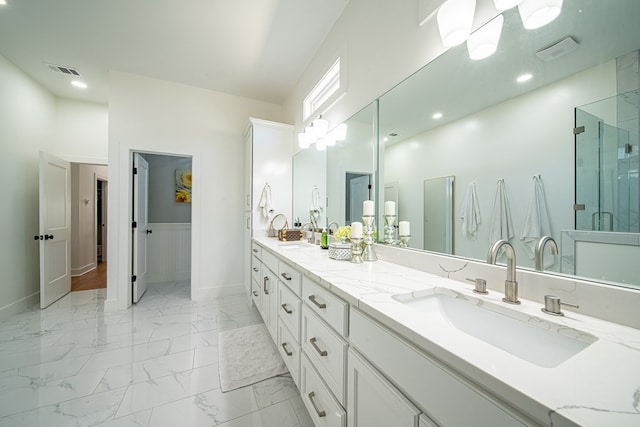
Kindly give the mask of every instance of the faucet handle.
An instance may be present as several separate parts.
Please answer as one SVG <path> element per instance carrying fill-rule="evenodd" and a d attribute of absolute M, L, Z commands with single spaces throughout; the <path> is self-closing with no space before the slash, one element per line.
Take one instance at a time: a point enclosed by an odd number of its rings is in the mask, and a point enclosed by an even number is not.
<path fill-rule="evenodd" d="M 579 308 L 579 306 L 571 303 L 561 302 L 560 298 L 552 295 L 544 295 L 544 302 L 545 306 L 541 309 L 544 313 L 556 316 L 564 316 L 564 314 L 561 310 L 561 306 L 564 305 L 576 308 Z"/>
<path fill-rule="evenodd" d="M 475 285 L 473 291 L 473 292 L 481 294 L 486 294 L 490 293 L 486 290 L 486 280 L 481 278 L 472 279 L 470 278 L 466 278 L 466 281 L 467 280 L 474 283 Z"/>

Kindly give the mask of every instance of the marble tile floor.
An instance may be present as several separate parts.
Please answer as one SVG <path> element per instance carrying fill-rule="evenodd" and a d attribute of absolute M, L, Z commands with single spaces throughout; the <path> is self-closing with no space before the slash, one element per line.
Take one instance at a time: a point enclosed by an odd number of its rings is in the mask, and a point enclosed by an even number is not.
<path fill-rule="evenodd" d="M 219 386 L 217 337 L 219 331 L 260 323 L 262 319 L 254 307 L 249 307 L 245 295 L 228 296 L 197 303 L 189 300 L 189 283 L 151 285 L 139 304 L 125 311 L 104 313 L 106 289 L 72 292 L 43 311 L 37 308 L 15 315 L 0 323 L 0 426 L 138 426 L 309 427 L 313 425 L 291 376 L 279 376 L 231 392 L 221 393 Z"/>

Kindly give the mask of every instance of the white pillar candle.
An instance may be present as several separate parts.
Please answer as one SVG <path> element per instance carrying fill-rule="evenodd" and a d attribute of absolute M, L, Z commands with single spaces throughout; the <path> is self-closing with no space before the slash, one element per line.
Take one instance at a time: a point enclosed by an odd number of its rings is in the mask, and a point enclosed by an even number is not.
<path fill-rule="evenodd" d="M 385 215 L 395 215 L 395 202 L 391 201 L 386 201 L 385 204 Z"/>
<path fill-rule="evenodd" d="M 375 214 L 375 207 L 374 202 L 370 200 L 367 200 L 363 202 L 363 216 L 374 216 Z"/>
<path fill-rule="evenodd" d="M 407 221 L 400 221 L 399 224 L 399 235 L 402 236 L 409 236 L 410 234 L 410 223 Z"/>
<path fill-rule="evenodd" d="M 352 222 L 351 225 L 351 230 L 350 237 L 354 239 L 358 239 L 362 238 L 363 224 L 360 222 Z"/>

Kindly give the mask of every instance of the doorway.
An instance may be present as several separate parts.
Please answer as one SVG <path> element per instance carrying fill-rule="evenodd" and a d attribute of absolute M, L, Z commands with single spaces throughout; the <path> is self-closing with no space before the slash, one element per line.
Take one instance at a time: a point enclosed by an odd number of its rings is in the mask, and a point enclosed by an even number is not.
<path fill-rule="evenodd" d="M 107 252 L 107 203 L 108 189 L 107 166 L 93 164 L 71 163 L 71 203 L 72 208 L 71 219 L 72 229 L 71 252 L 72 263 L 71 291 L 81 291 L 106 288 Z"/>
<path fill-rule="evenodd" d="M 346 184 L 345 191 L 346 195 L 345 199 L 346 203 L 345 210 L 345 220 L 347 224 L 351 223 L 353 221 L 361 221 L 362 216 L 363 202 L 367 200 L 371 200 L 370 196 L 371 188 L 371 174 L 363 173 L 356 173 L 346 172 Z"/>
<path fill-rule="evenodd" d="M 131 282 L 130 287 L 131 303 L 136 304 L 141 301 L 146 293 L 166 292 L 169 287 L 182 295 L 190 294 L 191 280 L 191 179 L 192 157 L 160 153 L 133 152 L 131 159 L 131 185 L 132 197 L 130 245 L 131 249 Z"/>

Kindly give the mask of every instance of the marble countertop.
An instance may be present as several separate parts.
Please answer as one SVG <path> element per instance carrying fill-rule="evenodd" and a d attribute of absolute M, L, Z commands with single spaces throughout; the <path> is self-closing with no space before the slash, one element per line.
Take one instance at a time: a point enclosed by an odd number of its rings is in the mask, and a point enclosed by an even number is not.
<path fill-rule="evenodd" d="M 487 295 L 479 295 L 472 292 L 472 285 L 382 261 L 357 264 L 329 259 L 327 252 L 316 246 L 291 246 L 274 239 L 254 237 L 254 241 L 296 264 L 303 273 L 388 327 L 457 372 L 543 424 L 557 426 L 640 426 L 640 330 L 567 311 L 564 317 L 549 316 L 541 312 L 541 304 L 522 299 L 522 305 L 508 305 L 501 301 L 503 293 L 492 291 Z M 422 312 L 406 306 L 392 297 L 401 294 L 426 291 L 436 288 L 448 290 L 458 298 L 466 299 L 478 305 L 486 304 L 497 311 L 507 310 L 514 316 L 541 327 L 571 336 L 590 335 L 598 339 L 581 351 L 555 367 L 542 367 L 511 354 L 463 332 L 445 322 L 431 323 Z"/>

